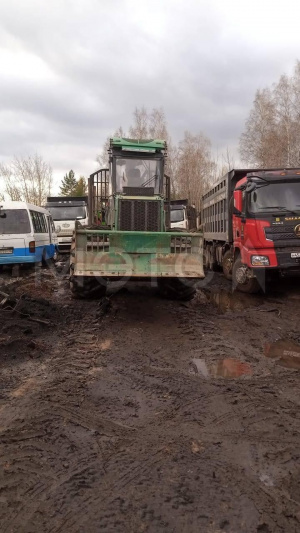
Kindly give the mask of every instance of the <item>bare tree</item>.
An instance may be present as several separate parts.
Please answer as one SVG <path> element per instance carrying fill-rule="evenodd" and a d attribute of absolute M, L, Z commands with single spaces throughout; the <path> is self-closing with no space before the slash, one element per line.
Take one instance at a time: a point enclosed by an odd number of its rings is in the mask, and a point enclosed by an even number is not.
<path fill-rule="evenodd" d="M 144 106 L 141 108 L 135 108 L 133 115 L 133 123 L 129 128 L 129 137 L 137 139 L 148 139 L 159 138 L 167 141 L 168 149 L 166 164 L 166 173 L 171 177 L 171 193 L 173 198 L 188 198 L 190 203 L 194 203 L 199 208 L 200 206 L 203 189 L 207 183 L 211 182 L 216 171 L 216 166 L 211 156 L 210 142 L 203 134 L 193 135 L 186 131 L 183 141 L 178 146 L 172 143 L 168 130 L 165 114 L 162 108 L 153 108 L 150 113 Z M 102 166 L 107 160 L 107 151 L 109 147 L 109 139 L 107 139 L 101 154 L 97 159 Z M 126 136 L 121 126 L 114 136 Z"/>
<path fill-rule="evenodd" d="M 127 137 L 134 139 L 149 139 L 158 138 L 166 140 L 168 144 L 170 140 L 167 128 L 167 125 L 164 112 L 162 108 L 153 108 L 150 113 L 144 106 L 140 108 L 135 108 L 133 115 L 133 123 L 129 128 L 128 134 L 127 135 L 122 126 L 117 129 L 112 136 L 115 137 Z M 96 159 L 99 163 L 101 167 L 106 167 L 108 164 L 108 153 L 111 136 L 106 139 L 100 155 L 98 155 Z"/>
<path fill-rule="evenodd" d="M 223 175 L 231 170 L 235 168 L 235 162 L 233 154 L 232 154 L 227 145 L 226 152 L 222 154 L 222 175 Z M 225 173 L 224 171 L 225 169 Z"/>
<path fill-rule="evenodd" d="M 185 132 L 184 139 L 179 144 L 179 149 L 177 173 L 176 181 L 178 188 L 178 193 L 181 198 L 187 198 L 190 204 L 195 204 L 198 210 L 201 204 L 202 195 L 205 189 L 212 180 L 212 177 L 215 170 L 215 164 L 212 158 L 210 141 L 201 132 L 197 135 L 193 135 L 189 132 Z"/>
<path fill-rule="evenodd" d="M 141 108 L 135 108 L 133 115 L 134 117 L 134 123 L 130 126 L 129 130 L 129 134 L 130 138 L 139 139 L 145 139 L 149 138 L 149 115 L 147 110 L 144 106 Z"/>
<path fill-rule="evenodd" d="M 245 129 L 240 138 L 240 151 L 242 158 L 245 162 L 258 167 L 289 167 L 298 166 L 300 161 L 300 63 L 298 60 L 292 76 L 282 75 L 277 83 L 273 85 L 272 89 L 267 88 L 257 91 L 253 105 L 245 125 Z"/>
<path fill-rule="evenodd" d="M 99 154 L 96 158 L 96 160 L 99 164 L 101 168 L 107 168 L 108 166 L 108 153 L 110 145 L 110 141 L 111 137 L 123 137 L 126 135 L 125 134 L 121 125 L 111 136 L 107 137 L 102 149 L 101 154 Z"/>
<path fill-rule="evenodd" d="M 256 167 L 277 166 L 281 158 L 278 152 L 279 142 L 279 137 L 276 126 L 276 113 L 275 104 L 270 89 L 263 89 L 256 92 L 254 103 L 249 116 L 246 122 L 245 129 L 240 138 L 240 150 L 242 158 L 247 164 Z"/>
<path fill-rule="evenodd" d="M 278 83 L 274 88 L 274 99 L 278 129 L 280 139 L 281 153 L 282 157 L 281 166 L 290 167 L 294 158 L 293 149 L 295 145 L 295 137 L 297 134 L 297 124 L 294 116 L 293 87 L 292 82 L 286 75 L 282 75 Z"/>
<path fill-rule="evenodd" d="M 167 124 L 164 111 L 162 108 L 159 109 L 154 107 L 150 115 L 149 120 L 148 134 L 151 138 L 162 139 L 166 141 L 170 145 L 170 138 L 169 134 L 167 130 Z"/>
<path fill-rule="evenodd" d="M 51 194 L 52 178 L 52 171 L 51 166 L 42 159 L 37 153 L 35 156 L 28 156 L 25 160 L 15 156 L 12 162 L 8 165 L 0 164 L 0 175 L 3 179 L 5 183 L 5 191 L 12 200 L 22 200 L 40 206 L 45 204 L 47 195 Z"/>

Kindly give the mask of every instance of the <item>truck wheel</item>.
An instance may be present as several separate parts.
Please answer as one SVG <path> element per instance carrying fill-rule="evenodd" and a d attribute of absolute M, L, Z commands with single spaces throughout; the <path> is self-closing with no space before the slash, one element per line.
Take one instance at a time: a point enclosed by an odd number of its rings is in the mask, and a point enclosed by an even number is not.
<path fill-rule="evenodd" d="M 227 250 L 224 255 L 223 257 L 222 264 L 223 272 L 226 279 L 231 280 L 232 280 L 233 260 L 233 255 L 231 251 L 229 250 Z"/>
<path fill-rule="evenodd" d="M 188 301 L 192 299 L 196 293 L 196 285 L 195 281 L 183 278 L 158 278 L 158 290 L 160 295 L 165 298 L 170 299 L 184 301 Z"/>
<path fill-rule="evenodd" d="M 246 265 L 242 263 L 240 256 L 233 264 L 233 268 L 232 275 L 234 288 L 240 291 L 245 293 L 252 294 L 259 292 L 260 288 L 258 281 L 255 277 L 250 277 L 251 271 Z"/>

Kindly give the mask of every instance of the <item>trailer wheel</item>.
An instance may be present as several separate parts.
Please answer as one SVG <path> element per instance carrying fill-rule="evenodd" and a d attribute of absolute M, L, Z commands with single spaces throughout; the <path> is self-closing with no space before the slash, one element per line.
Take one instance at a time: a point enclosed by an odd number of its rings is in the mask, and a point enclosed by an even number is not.
<path fill-rule="evenodd" d="M 196 284 L 194 280 L 183 278 L 158 278 L 158 290 L 160 295 L 165 298 L 170 299 L 184 301 L 189 301 L 195 296 L 196 292 Z"/>
<path fill-rule="evenodd" d="M 226 279 L 231 280 L 232 280 L 233 260 L 233 255 L 231 251 L 229 250 L 227 250 L 224 255 L 223 257 L 222 264 L 223 272 Z"/>
<path fill-rule="evenodd" d="M 234 289 L 238 290 L 245 293 L 252 294 L 259 292 L 260 286 L 258 280 L 254 277 L 250 277 L 251 271 L 245 264 L 243 264 L 240 257 L 238 257 L 233 265 L 233 269 L 232 273 Z"/>

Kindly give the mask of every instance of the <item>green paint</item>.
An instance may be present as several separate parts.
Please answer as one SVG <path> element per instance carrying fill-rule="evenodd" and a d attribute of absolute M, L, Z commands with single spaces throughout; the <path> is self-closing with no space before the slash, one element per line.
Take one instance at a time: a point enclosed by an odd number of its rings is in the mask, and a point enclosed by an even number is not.
<path fill-rule="evenodd" d="M 111 141 L 111 147 L 119 147 L 123 149 L 128 150 L 132 149 L 132 151 L 140 150 L 143 151 L 162 151 L 166 149 L 166 142 L 160 139 L 146 140 L 137 140 L 124 138 L 120 138 L 114 137 Z"/>

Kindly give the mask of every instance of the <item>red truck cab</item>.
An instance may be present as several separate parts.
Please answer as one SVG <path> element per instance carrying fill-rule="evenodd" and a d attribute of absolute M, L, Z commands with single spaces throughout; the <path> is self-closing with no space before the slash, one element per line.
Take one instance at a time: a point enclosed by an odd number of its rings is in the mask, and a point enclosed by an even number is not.
<path fill-rule="evenodd" d="M 222 268 L 225 276 L 233 282 L 234 287 L 243 292 L 256 292 L 261 289 L 265 290 L 266 280 L 275 275 L 300 274 L 300 168 L 290 169 L 233 169 L 207 190 L 202 199 L 201 217 L 204 231 L 204 251 L 206 267 L 213 270 Z"/>
<path fill-rule="evenodd" d="M 237 182 L 233 195 L 232 223 L 234 256 L 233 269 L 233 278 L 239 288 L 244 285 L 245 292 L 255 292 L 265 281 L 266 276 L 260 275 L 267 270 L 270 272 L 292 270 L 300 272 L 300 172 L 290 171 L 253 172 Z"/>

